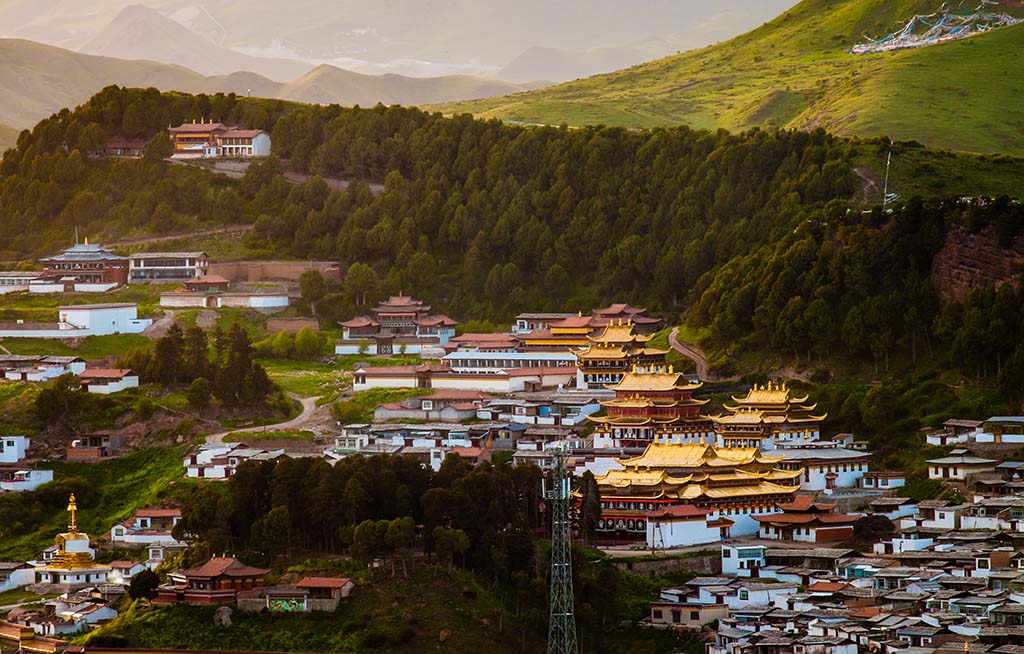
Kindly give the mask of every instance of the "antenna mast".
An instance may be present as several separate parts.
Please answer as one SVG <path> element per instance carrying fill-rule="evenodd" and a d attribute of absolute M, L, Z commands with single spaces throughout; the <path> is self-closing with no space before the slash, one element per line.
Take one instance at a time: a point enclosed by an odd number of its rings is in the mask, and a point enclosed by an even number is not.
<path fill-rule="evenodd" d="M 577 638 L 575 624 L 571 553 L 571 527 L 569 518 L 570 484 L 565 465 L 567 456 L 566 446 L 560 443 L 553 448 L 553 459 L 554 465 L 552 489 L 546 493 L 552 512 L 552 538 L 549 627 L 547 654 L 578 654 Z"/>

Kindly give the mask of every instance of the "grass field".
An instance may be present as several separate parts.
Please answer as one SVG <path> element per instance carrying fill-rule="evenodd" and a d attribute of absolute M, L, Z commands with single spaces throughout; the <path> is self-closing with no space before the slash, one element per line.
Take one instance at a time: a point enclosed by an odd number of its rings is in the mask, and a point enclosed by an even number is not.
<path fill-rule="evenodd" d="M 957 42 L 878 55 L 854 55 L 847 52 L 865 33 L 882 36 L 916 15 L 936 12 L 942 4 L 937 0 L 805 0 L 770 23 L 729 41 L 623 70 L 531 92 L 434 107 L 445 112 L 469 112 L 481 116 L 552 125 L 609 124 L 636 128 L 684 124 L 695 128 L 741 130 L 756 127 L 824 128 L 843 135 L 889 136 L 898 140 L 916 140 L 932 147 L 987 153 L 1005 153 L 1024 157 L 1024 108 L 1019 101 L 1024 85 L 1024 61 L 1019 54 L 1024 25 L 1009 27 Z M 1023 8 L 1001 6 L 997 9 L 1024 16 Z"/>
<path fill-rule="evenodd" d="M 82 530 L 93 535 L 101 535 L 119 521 L 129 517 L 138 508 L 150 505 L 165 497 L 180 497 L 186 488 L 195 483 L 184 479 L 180 448 L 151 448 L 94 464 L 50 462 L 46 465 L 54 470 L 54 482 L 33 493 L 21 494 L 6 501 L 39 502 L 37 495 L 45 489 L 48 500 L 35 505 L 32 524 L 15 532 L 0 538 L 0 560 L 24 560 L 38 557 L 42 548 L 51 543 L 55 535 L 66 529 L 67 515 L 64 509 L 67 494 L 75 493 L 79 505 L 78 520 Z"/>

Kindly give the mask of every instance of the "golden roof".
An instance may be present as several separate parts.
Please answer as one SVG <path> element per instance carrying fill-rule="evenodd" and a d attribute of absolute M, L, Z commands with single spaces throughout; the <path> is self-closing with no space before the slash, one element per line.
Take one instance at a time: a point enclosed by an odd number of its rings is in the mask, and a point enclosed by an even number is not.
<path fill-rule="evenodd" d="M 755 385 L 750 389 L 745 397 L 741 397 L 732 396 L 734 401 L 743 405 L 779 405 L 798 404 L 807 400 L 807 396 L 800 398 L 790 397 L 790 389 L 786 387 L 785 383 L 778 385 L 770 381 L 765 385 Z"/>
<path fill-rule="evenodd" d="M 582 360 L 593 359 L 626 359 L 630 357 L 632 353 L 623 346 L 611 345 L 593 345 L 584 349 L 577 353 L 577 357 Z"/>
<path fill-rule="evenodd" d="M 596 478 L 600 484 L 617 488 L 626 488 L 632 486 L 656 486 L 661 484 L 676 485 L 688 484 L 692 479 L 692 474 L 681 477 L 673 477 L 664 470 L 626 470 L 612 470 Z"/>
<path fill-rule="evenodd" d="M 702 382 L 692 383 L 687 380 L 683 373 L 675 372 L 671 365 L 666 368 L 662 367 L 653 368 L 648 371 L 635 366 L 631 372 L 625 373 L 621 381 L 616 384 L 607 384 L 606 388 L 619 392 L 641 393 L 646 392 L 666 392 L 678 390 L 686 390 L 693 391 L 698 389 L 702 386 Z"/>
<path fill-rule="evenodd" d="M 600 335 L 590 337 L 591 341 L 597 343 L 643 344 L 651 340 L 654 335 L 641 335 L 636 333 L 633 323 L 629 320 L 618 319 L 609 323 Z"/>
<path fill-rule="evenodd" d="M 694 399 L 687 399 L 679 400 L 668 398 L 655 397 L 651 398 L 638 395 L 629 396 L 612 400 L 599 401 L 602 406 L 613 408 L 648 408 L 652 407 L 669 408 L 680 406 L 702 406 L 708 403 L 708 400 Z"/>

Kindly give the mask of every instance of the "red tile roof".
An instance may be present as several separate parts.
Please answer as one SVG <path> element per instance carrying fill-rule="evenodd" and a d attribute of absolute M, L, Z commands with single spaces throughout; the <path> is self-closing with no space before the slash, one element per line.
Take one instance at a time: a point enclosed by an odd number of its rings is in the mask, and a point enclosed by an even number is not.
<path fill-rule="evenodd" d="M 783 511 L 803 512 L 813 510 L 825 512 L 835 509 L 836 505 L 834 504 L 817 503 L 815 497 L 808 495 L 798 495 L 790 503 L 776 503 L 776 506 Z"/>
<path fill-rule="evenodd" d="M 348 578 L 342 578 L 320 577 L 308 576 L 301 579 L 295 586 L 299 588 L 331 588 L 340 589 L 353 582 Z"/>
<path fill-rule="evenodd" d="M 414 320 L 414 323 L 421 326 L 429 326 L 440 325 L 453 326 L 458 324 L 458 322 L 442 314 L 443 315 L 428 316 Z"/>
<path fill-rule="evenodd" d="M 115 560 L 109 564 L 111 568 L 116 569 L 129 569 L 137 565 L 141 565 L 139 562 L 127 560 Z"/>
<path fill-rule="evenodd" d="M 702 518 L 708 516 L 708 511 L 689 505 L 671 505 L 660 509 L 657 509 L 648 513 L 651 517 L 660 518 Z"/>
<path fill-rule="evenodd" d="M 845 588 L 849 585 L 848 584 L 839 582 L 817 582 L 807 587 L 807 590 L 811 592 L 836 592 Z"/>
<path fill-rule="evenodd" d="M 343 327 L 354 328 L 374 326 L 379 326 L 379 323 L 375 320 L 367 316 L 359 316 L 347 321 L 340 322 L 339 324 Z"/>
<path fill-rule="evenodd" d="M 177 133 L 207 133 L 215 131 L 221 131 L 229 129 L 221 123 L 185 123 L 178 127 L 171 128 L 167 131 L 172 134 Z"/>
<path fill-rule="evenodd" d="M 152 518 L 165 517 L 181 517 L 182 514 L 180 509 L 176 508 L 144 508 L 136 511 L 135 516 L 138 517 L 148 517 Z"/>
<path fill-rule="evenodd" d="M 135 374 L 129 369 L 107 369 L 95 368 L 93 369 L 86 369 L 80 376 L 82 380 L 91 379 L 120 379 Z"/>
<path fill-rule="evenodd" d="M 213 578 L 221 576 L 238 577 L 257 577 L 265 575 L 269 570 L 247 566 L 232 557 L 213 557 L 201 566 L 180 571 L 180 574 L 186 577 Z"/>

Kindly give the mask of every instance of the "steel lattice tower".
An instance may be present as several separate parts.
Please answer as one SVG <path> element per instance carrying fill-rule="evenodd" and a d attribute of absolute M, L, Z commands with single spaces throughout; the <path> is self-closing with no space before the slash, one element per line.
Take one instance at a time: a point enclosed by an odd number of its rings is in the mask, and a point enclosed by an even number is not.
<path fill-rule="evenodd" d="M 570 498 L 570 482 L 565 468 L 566 450 L 559 445 L 554 451 L 553 489 L 547 493 L 552 514 L 552 538 L 549 626 L 547 654 L 578 654 L 577 638 L 575 624 L 572 564 L 570 547 L 571 531 L 569 506 Z"/>

